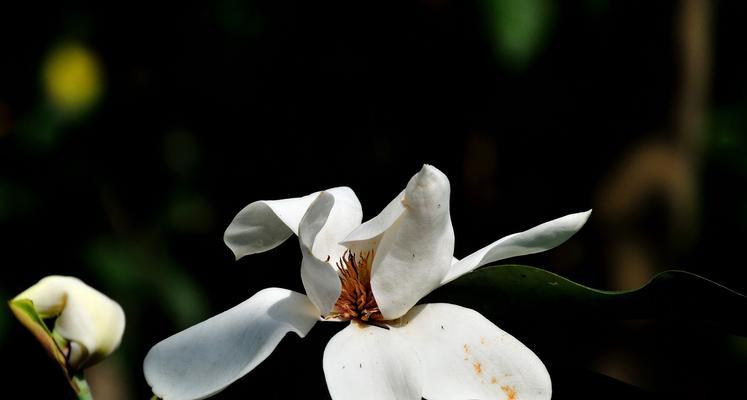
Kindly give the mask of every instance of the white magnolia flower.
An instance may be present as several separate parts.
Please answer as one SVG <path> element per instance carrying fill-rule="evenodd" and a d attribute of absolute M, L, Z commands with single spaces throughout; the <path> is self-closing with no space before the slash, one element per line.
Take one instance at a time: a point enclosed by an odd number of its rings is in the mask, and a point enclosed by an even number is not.
<path fill-rule="evenodd" d="M 449 212 L 450 185 L 446 176 L 433 166 L 425 165 L 379 215 L 361 225 L 362 213 L 358 199 L 350 188 L 338 187 L 299 198 L 253 202 L 239 212 L 226 231 L 224 239 L 237 258 L 273 249 L 294 234 L 298 235 L 302 254 L 301 275 L 306 295 L 279 288 L 264 289 L 237 306 L 156 344 L 144 360 L 144 373 L 155 394 L 165 399 L 197 399 L 212 396 L 253 369 L 267 358 L 288 331 L 304 337 L 317 321 L 351 321 L 329 341 L 324 352 L 323 367 L 329 392 L 334 400 L 415 399 L 550 399 L 552 382 L 544 365 L 531 350 L 473 310 L 449 304 L 415 304 L 429 292 L 481 266 L 501 259 L 543 251 L 561 244 L 581 228 L 589 216 L 589 212 L 568 215 L 496 241 L 461 260 L 453 259 L 454 235 Z"/>
<path fill-rule="evenodd" d="M 15 297 L 10 303 L 11 308 L 22 323 L 35 334 L 44 345 L 51 345 L 50 339 L 36 321 L 32 320 L 22 306 L 25 301 L 30 301 L 36 314 L 42 318 L 56 318 L 51 335 L 57 335 L 67 342 L 66 348 L 60 349 L 66 358 L 66 367 L 76 371 L 93 364 L 108 356 L 119 346 L 125 326 L 125 315 L 120 305 L 105 295 L 74 277 L 62 276 L 47 276 Z M 48 349 L 53 356 L 55 349 Z"/>

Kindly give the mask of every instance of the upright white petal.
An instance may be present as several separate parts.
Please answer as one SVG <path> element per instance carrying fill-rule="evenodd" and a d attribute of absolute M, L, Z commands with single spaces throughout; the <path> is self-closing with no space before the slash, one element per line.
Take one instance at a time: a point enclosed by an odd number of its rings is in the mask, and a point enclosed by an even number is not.
<path fill-rule="evenodd" d="M 244 256 L 269 250 L 277 246 L 286 240 L 293 234 L 297 234 L 300 221 L 310 205 L 318 196 L 319 191 L 303 197 L 275 200 L 253 202 L 239 212 L 225 231 L 224 241 L 238 259 Z M 332 224 L 321 233 L 319 249 L 314 251 L 324 252 L 327 247 L 335 247 L 325 243 L 336 239 L 335 245 L 360 223 L 362 214 L 360 203 L 352 190 L 346 187 L 340 187 L 327 190 L 339 199 L 331 216 L 334 221 L 346 220 L 350 219 L 353 226 L 343 225 L 337 230 L 337 224 Z"/>
<path fill-rule="evenodd" d="M 301 221 L 299 231 L 299 240 L 302 254 L 301 279 L 307 294 L 318 309 L 320 314 L 326 314 L 331 311 L 341 291 L 341 283 L 336 269 L 328 262 L 320 260 L 314 253 L 312 249 L 323 228 L 329 223 L 336 199 L 333 195 L 327 192 L 321 192 L 308 209 Z M 337 245 L 336 241 L 332 243 Z"/>
<path fill-rule="evenodd" d="M 38 283 L 16 296 L 14 300 L 30 299 L 36 311 L 44 318 L 57 317 L 53 331 L 69 341 L 70 351 L 68 362 L 74 370 L 91 365 L 107 356 L 119 346 L 125 326 L 125 315 L 120 305 L 105 295 L 74 277 L 62 276 L 49 276 L 42 279 Z"/>
<path fill-rule="evenodd" d="M 293 332 L 302 337 L 306 335 L 318 319 L 316 307 L 302 294 L 279 288 L 269 288 L 261 291 L 242 303 L 222 313 L 163 340 L 151 349 L 144 360 L 144 371 L 146 379 L 156 395 L 165 400 L 200 399 L 208 397 L 218 392 L 250 371 L 269 356 L 286 333 Z"/>
<path fill-rule="evenodd" d="M 449 304 L 426 304 L 415 307 L 403 317 L 399 326 L 392 327 L 392 331 L 406 340 L 419 356 L 424 373 L 423 397 L 429 400 L 473 399 L 478 400 L 498 399 L 513 400 L 547 400 L 551 398 L 551 380 L 543 363 L 533 352 L 516 339 L 473 310 Z"/>
<path fill-rule="evenodd" d="M 442 283 L 447 283 L 484 265 L 508 258 L 536 253 L 551 249 L 566 241 L 582 228 L 591 214 L 591 209 L 589 211 L 571 214 L 549 221 L 525 231 L 506 236 L 460 260 L 452 266 Z"/>
<path fill-rule="evenodd" d="M 450 267 L 453 256 L 454 242 L 454 234 L 449 212 L 450 185 L 448 179 L 440 170 L 426 164 L 408 183 L 402 203 L 405 209 L 396 220 L 389 216 L 381 217 L 392 223 L 384 232 L 377 247 L 372 268 L 371 287 L 384 319 L 395 319 L 407 312 L 416 302 L 438 286 Z"/>
<path fill-rule="evenodd" d="M 335 335 L 326 346 L 323 359 L 323 366 L 328 389 L 333 400 L 420 400 L 422 396 L 423 368 L 413 348 L 399 337 L 388 330 L 378 327 L 351 322 L 347 327 Z"/>

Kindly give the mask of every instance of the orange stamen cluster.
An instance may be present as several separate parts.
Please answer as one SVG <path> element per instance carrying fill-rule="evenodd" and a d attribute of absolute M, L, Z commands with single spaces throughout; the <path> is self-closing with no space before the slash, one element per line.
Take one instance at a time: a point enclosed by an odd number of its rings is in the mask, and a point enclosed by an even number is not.
<path fill-rule="evenodd" d="M 335 304 L 336 316 L 341 319 L 348 320 L 356 319 L 364 322 L 381 320 L 382 316 L 375 299 L 370 285 L 371 267 L 375 253 L 371 251 L 356 256 L 353 252 L 346 251 L 337 265 L 342 286 L 341 294 Z"/>

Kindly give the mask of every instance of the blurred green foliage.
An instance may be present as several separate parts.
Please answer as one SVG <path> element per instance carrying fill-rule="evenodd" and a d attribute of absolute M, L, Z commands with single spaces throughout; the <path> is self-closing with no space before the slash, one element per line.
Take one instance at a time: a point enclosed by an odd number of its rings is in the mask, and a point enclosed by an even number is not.
<path fill-rule="evenodd" d="M 709 116 L 707 123 L 707 146 L 710 161 L 738 174 L 743 179 L 747 179 L 747 118 L 743 107 L 732 105 L 713 110 Z M 741 209 L 736 213 L 743 224 L 747 226 L 747 203 L 741 203 Z"/>
<path fill-rule="evenodd" d="M 490 35 L 494 45 L 496 53 L 501 61 L 511 68 L 522 69 L 530 63 L 543 47 L 552 27 L 555 11 L 553 2 L 549 0 L 484 0 Z"/>
<path fill-rule="evenodd" d="M 729 107 L 723 107 L 713 111 L 707 123 L 708 139 L 708 148 L 715 161 L 728 164 L 747 176 L 747 137 L 747 118 L 745 115 L 745 110 L 740 106 L 733 106 Z"/>
<path fill-rule="evenodd" d="M 728 338 L 730 339 L 731 351 L 743 360 L 747 360 L 747 337 L 740 335 L 732 335 Z"/>
<path fill-rule="evenodd" d="M 168 131 L 164 135 L 164 161 L 167 167 L 173 172 L 183 176 L 187 175 L 194 170 L 197 166 L 201 158 L 200 145 L 197 139 L 193 133 L 184 129 Z"/>
<path fill-rule="evenodd" d="M 210 204 L 207 199 L 200 195 L 195 193 L 176 193 L 169 203 L 166 213 L 166 217 L 169 225 L 174 231 L 185 233 L 203 233 L 207 232 L 214 227 L 214 215 Z"/>
<path fill-rule="evenodd" d="M 25 189 L 5 178 L 0 175 L 0 221 L 13 217 L 25 215 L 38 205 L 38 203 L 33 193 Z"/>
<path fill-rule="evenodd" d="M 65 120 L 57 109 L 56 111 L 49 103 L 42 102 L 18 123 L 17 131 L 19 142 L 23 143 L 27 147 L 41 150 L 50 149 L 56 144 L 64 130 Z"/>
<path fill-rule="evenodd" d="M 256 12 L 252 8 L 252 2 L 237 0 L 220 0 L 215 2 L 217 18 L 222 28 L 229 32 L 238 36 L 249 36 L 257 34 L 261 28 L 261 21 Z"/>
<path fill-rule="evenodd" d="M 185 327 L 200 321 L 208 315 L 208 301 L 200 286 L 172 259 L 162 247 L 149 248 L 130 241 L 119 241 L 112 238 L 98 238 L 91 243 L 86 252 L 88 263 L 96 277 L 112 291 L 112 296 L 130 305 L 129 310 L 143 310 L 153 306 L 161 308 L 166 316 L 170 317 L 176 326 Z"/>

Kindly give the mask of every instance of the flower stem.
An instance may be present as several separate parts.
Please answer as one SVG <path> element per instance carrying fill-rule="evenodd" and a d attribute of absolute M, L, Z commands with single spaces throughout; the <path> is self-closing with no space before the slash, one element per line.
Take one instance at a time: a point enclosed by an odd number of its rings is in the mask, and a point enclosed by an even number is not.
<path fill-rule="evenodd" d="M 90 390 L 90 388 L 82 373 L 80 373 L 73 376 L 71 380 L 74 386 L 77 396 L 79 400 L 94 400 Z"/>

